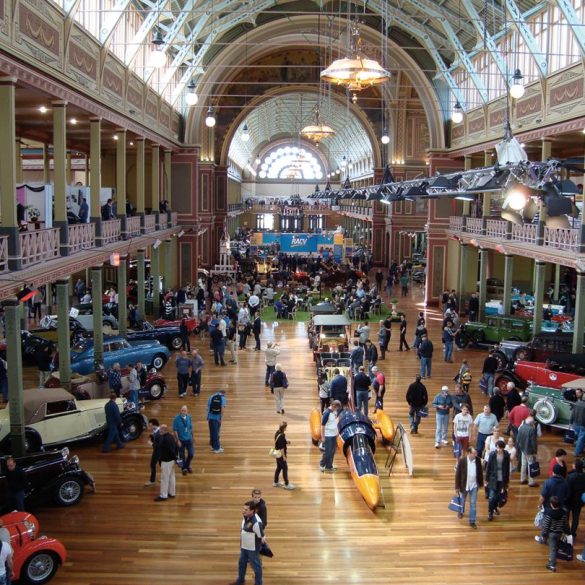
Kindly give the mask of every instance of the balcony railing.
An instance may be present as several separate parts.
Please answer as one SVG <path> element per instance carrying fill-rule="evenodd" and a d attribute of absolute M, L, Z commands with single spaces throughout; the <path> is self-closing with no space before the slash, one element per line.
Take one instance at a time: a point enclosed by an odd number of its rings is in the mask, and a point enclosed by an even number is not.
<path fill-rule="evenodd" d="M 6 272 L 9 270 L 8 263 L 8 236 L 0 236 L 0 273 Z"/>
<path fill-rule="evenodd" d="M 171 223 L 170 227 L 176 227 L 178 224 L 178 213 L 176 212 L 171 212 Z"/>
<path fill-rule="evenodd" d="M 153 232 L 156 230 L 156 226 L 155 215 L 149 214 L 144 215 L 145 233 L 148 233 Z"/>
<path fill-rule="evenodd" d="M 467 232 L 479 235 L 481 235 L 483 226 L 483 222 L 481 218 L 474 218 L 468 217 L 465 223 Z"/>
<path fill-rule="evenodd" d="M 544 245 L 555 248 L 564 250 L 577 251 L 579 247 L 580 229 L 562 228 L 552 228 L 544 227 Z"/>
<path fill-rule="evenodd" d="M 537 240 L 538 232 L 536 224 L 525 224 L 521 225 L 517 224 L 512 224 L 512 229 L 511 240 L 515 241 L 519 241 L 527 243 L 536 244 Z"/>
<path fill-rule="evenodd" d="M 242 203 L 232 203 L 228 204 L 228 215 L 230 215 L 234 216 L 244 212 L 244 204 Z"/>
<path fill-rule="evenodd" d="M 464 222 L 465 218 L 461 216 L 451 216 L 449 219 L 449 228 L 454 231 L 464 231 Z"/>
<path fill-rule="evenodd" d="M 373 214 L 373 207 L 359 207 L 352 205 L 340 205 L 340 213 L 348 213 L 354 216 L 364 217 L 367 218 L 371 218 Z"/>
<path fill-rule="evenodd" d="M 81 223 L 81 224 L 68 225 L 69 239 L 69 251 L 71 254 L 87 249 L 95 247 L 95 224 L 91 223 Z"/>
<path fill-rule="evenodd" d="M 140 235 L 141 231 L 140 226 L 140 216 L 133 216 L 131 217 L 127 217 L 126 224 L 127 233 L 129 237 L 134 237 Z"/>
<path fill-rule="evenodd" d="M 506 239 L 507 235 L 507 226 L 508 222 L 504 220 L 495 220 L 488 219 L 486 222 L 486 236 L 498 238 L 502 239 Z"/>
<path fill-rule="evenodd" d="M 121 220 L 117 219 L 107 220 L 102 222 L 102 241 L 104 245 L 120 240 L 121 236 Z"/>
<path fill-rule="evenodd" d="M 29 231 L 19 234 L 21 247 L 22 266 L 25 267 L 40 263 L 60 256 L 60 232 L 59 228 L 54 228 L 50 229 Z"/>

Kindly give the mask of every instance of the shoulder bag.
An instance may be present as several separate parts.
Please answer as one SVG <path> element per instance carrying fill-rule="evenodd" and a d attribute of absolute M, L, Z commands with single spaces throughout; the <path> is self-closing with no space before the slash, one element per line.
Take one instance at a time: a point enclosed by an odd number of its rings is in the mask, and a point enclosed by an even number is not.
<path fill-rule="evenodd" d="M 275 447 L 276 443 L 281 435 L 279 433 L 275 439 L 274 443 L 275 445 L 269 449 L 269 455 L 274 458 L 277 459 L 282 457 L 283 455 L 282 450 Z"/>

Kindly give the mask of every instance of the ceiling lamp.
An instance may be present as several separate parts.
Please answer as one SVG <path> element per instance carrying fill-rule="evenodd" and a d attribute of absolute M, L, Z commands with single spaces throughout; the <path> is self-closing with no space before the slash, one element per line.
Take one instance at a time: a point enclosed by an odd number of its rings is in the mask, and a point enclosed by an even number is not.
<path fill-rule="evenodd" d="M 247 142 L 250 140 L 250 136 L 247 124 L 245 123 L 242 129 L 241 138 L 243 142 Z"/>
<path fill-rule="evenodd" d="M 453 123 L 458 124 L 462 122 L 463 120 L 463 111 L 459 101 L 457 101 L 453 109 L 452 116 L 451 114 L 451 119 Z"/>
<path fill-rule="evenodd" d="M 195 85 L 194 80 L 191 80 L 187 87 L 188 92 L 185 96 L 185 101 L 188 106 L 195 106 L 198 102 L 198 96 L 195 90 L 196 86 Z"/>
<path fill-rule="evenodd" d="M 315 112 L 315 123 L 304 127 L 301 131 L 302 136 L 312 141 L 317 145 L 324 139 L 335 135 L 335 131 L 329 126 L 321 122 L 319 109 L 317 108 Z"/>
<path fill-rule="evenodd" d="M 510 189 L 507 193 L 503 204 L 503 208 L 509 208 L 514 211 L 520 211 L 524 209 L 528 203 L 530 198 L 528 194 L 527 189 L 522 185 L 516 185 Z"/>
<path fill-rule="evenodd" d="M 214 111 L 212 106 L 210 105 L 208 108 L 207 116 L 205 120 L 205 122 L 206 126 L 210 128 L 214 127 L 216 123 L 216 119 L 214 115 Z"/>
<path fill-rule="evenodd" d="M 510 96 L 515 99 L 518 99 L 524 96 L 525 88 L 523 84 L 523 77 L 520 69 L 516 69 L 512 78 L 512 83 L 509 89 Z"/>
<path fill-rule="evenodd" d="M 164 41 L 161 32 L 157 31 L 152 42 L 154 49 L 150 57 L 150 64 L 152 67 L 159 68 L 163 67 L 167 61 L 166 55 L 164 51 Z"/>
<path fill-rule="evenodd" d="M 381 137 L 381 143 L 385 145 L 389 144 L 390 140 L 388 133 L 386 128 L 384 128 L 383 133 Z"/>
<path fill-rule="evenodd" d="M 381 84 L 387 81 L 390 76 L 390 72 L 384 69 L 377 61 L 365 57 L 362 53 L 362 41 L 358 25 L 352 25 L 351 33 L 352 37 L 350 49 L 350 56 L 336 60 L 323 71 L 320 74 L 321 79 L 326 82 L 346 87 L 350 91 L 356 92 L 368 87 Z"/>

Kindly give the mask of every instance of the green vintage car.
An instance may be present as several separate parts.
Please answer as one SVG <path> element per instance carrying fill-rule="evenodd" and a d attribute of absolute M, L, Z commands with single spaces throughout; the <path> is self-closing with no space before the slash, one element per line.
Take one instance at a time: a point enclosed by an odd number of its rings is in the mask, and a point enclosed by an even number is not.
<path fill-rule="evenodd" d="M 490 344 L 497 344 L 504 340 L 521 341 L 528 342 L 532 337 L 532 325 L 530 320 L 521 318 L 497 316 L 486 316 L 484 322 L 468 322 L 464 324 L 455 339 L 455 342 L 460 349 L 465 348 L 471 343 L 477 345 L 485 343 Z"/>
<path fill-rule="evenodd" d="M 581 378 L 565 383 L 561 389 L 551 388 L 532 384 L 528 387 L 527 391 L 529 402 L 529 406 L 536 411 L 536 419 L 542 424 L 564 429 L 570 428 L 570 423 L 572 410 L 577 398 L 575 391 L 578 388 L 585 389 L 585 378 Z"/>

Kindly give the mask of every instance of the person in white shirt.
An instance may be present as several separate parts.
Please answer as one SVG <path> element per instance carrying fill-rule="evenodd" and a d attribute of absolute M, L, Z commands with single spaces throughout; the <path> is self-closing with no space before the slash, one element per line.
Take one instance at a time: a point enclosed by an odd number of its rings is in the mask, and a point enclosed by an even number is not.
<path fill-rule="evenodd" d="M 458 461 L 455 474 L 455 490 L 462 500 L 463 509 L 458 514 L 458 518 L 462 518 L 466 499 L 469 498 L 469 523 L 472 528 L 476 529 L 477 498 L 478 486 L 483 486 L 483 470 L 480 459 L 477 456 L 477 450 L 473 447 L 468 447 L 466 455 L 461 457 Z"/>
<path fill-rule="evenodd" d="M 487 462 L 491 453 L 496 450 L 496 444 L 499 440 L 503 440 L 503 438 L 500 434 L 499 427 L 495 427 L 492 431 L 492 435 L 487 438 L 485 443 L 483 457 L 484 461 Z"/>
<path fill-rule="evenodd" d="M 244 585 L 247 565 L 251 565 L 255 575 L 255 583 L 262 585 L 262 565 L 259 553 L 261 545 L 266 542 L 261 520 L 256 514 L 256 503 L 252 500 L 245 503 L 243 509 L 243 518 L 240 535 L 240 556 L 238 564 L 238 579 L 230 585 Z"/>
<path fill-rule="evenodd" d="M 0 540 L 0 585 L 5 585 L 8 581 L 8 576 L 12 577 L 13 565 L 13 551 L 11 545 L 7 542 L 3 540 Z"/>
<path fill-rule="evenodd" d="M 461 412 L 456 415 L 453 420 L 453 429 L 456 445 L 456 451 L 460 455 L 465 454 L 469 446 L 469 441 L 470 429 L 473 422 L 473 418 L 469 412 L 469 408 L 467 404 L 463 404 L 462 407 Z"/>

